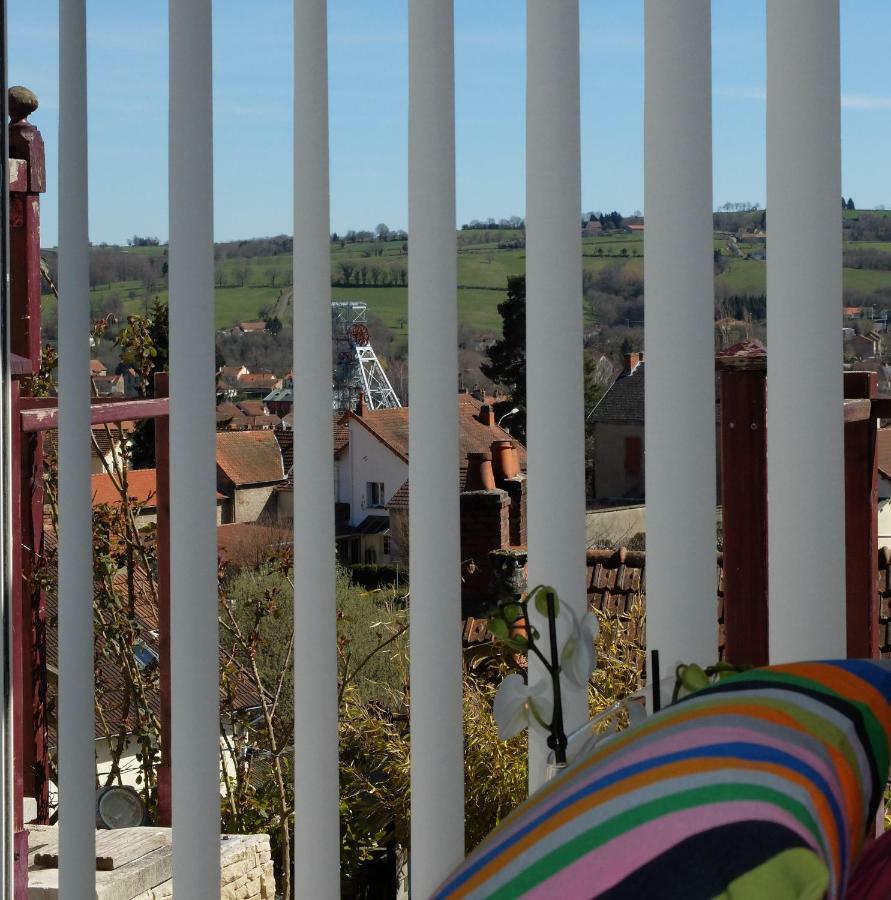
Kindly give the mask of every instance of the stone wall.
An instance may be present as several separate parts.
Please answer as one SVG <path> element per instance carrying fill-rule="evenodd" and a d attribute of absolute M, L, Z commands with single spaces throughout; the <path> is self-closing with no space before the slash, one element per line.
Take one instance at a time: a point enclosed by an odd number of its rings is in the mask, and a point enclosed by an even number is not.
<path fill-rule="evenodd" d="M 276 893 L 269 839 L 267 835 L 225 836 L 221 843 L 221 883 L 220 900 L 274 900 Z M 173 897 L 172 881 L 168 880 L 157 886 L 137 895 L 133 900 L 166 900 Z"/>

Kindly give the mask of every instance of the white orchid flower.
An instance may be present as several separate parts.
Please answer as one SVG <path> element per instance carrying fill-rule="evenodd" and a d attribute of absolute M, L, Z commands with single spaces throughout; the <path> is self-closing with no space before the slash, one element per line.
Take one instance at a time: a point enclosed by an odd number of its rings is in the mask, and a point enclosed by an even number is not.
<path fill-rule="evenodd" d="M 495 696 L 493 711 L 499 734 L 502 740 L 507 740 L 519 734 L 529 726 L 540 726 L 544 729 L 550 723 L 553 711 L 552 687 L 549 679 L 540 679 L 529 686 L 519 674 L 509 674 L 502 681 Z"/>
<path fill-rule="evenodd" d="M 586 687 L 591 674 L 596 666 L 596 658 L 594 642 L 599 629 L 599 623 L 595 615 L 589 610 L 580 619 L 567 603 L 564 607 L 569 613 L 572 621 L 570 634 L 565 641 L 559 659 L 561 672 L 572 685 L 578 688 Z"/>

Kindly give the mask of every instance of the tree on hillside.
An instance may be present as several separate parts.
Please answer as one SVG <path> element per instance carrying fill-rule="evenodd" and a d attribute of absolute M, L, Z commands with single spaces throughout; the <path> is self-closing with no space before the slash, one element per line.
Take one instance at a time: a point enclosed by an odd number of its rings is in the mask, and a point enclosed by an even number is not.
<path fill-rule="evenodd" d="M 498 311 L 502 318 L 502 337 L 487 350 L 488 361 L 481 364 L 480 369 L 484 376 L 492 381 L 505 387 L 511 396 L 511 402 L 520 408 L 520 414 L 513 419 L 512 427 L 525 438 L 526 370 L 525 342 L 526 338 L 526 318 L 525 275 L 507 276 L 507 299 L 498 305 Z"/>
<path fill-rule="evenodd" d="M 376 226 L 375 231 L 376 235 L 379 240 L 386 241 L 390 234 L 390 229 L 385 223 L 381 223 Z"/>
<path fill-rule="evenodd" d="M 854 211 L 856 208 L 854 203 L 853 198 L 848 198 L 846 206 L 846 209 L 850 211 Z"/>

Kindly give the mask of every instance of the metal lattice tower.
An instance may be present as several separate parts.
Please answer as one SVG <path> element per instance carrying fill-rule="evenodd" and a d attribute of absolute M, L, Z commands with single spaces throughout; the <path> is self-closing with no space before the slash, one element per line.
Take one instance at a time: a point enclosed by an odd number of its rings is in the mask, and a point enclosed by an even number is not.
<path fill-rule="evenodd" d="M 398 408 L 402 405 L 390 383 L 371 345 L 370 334 L 367 324 L 367 303 L 354 301 L 332 302 L 332 330 L 334 361 L 334 380 L 333 405 L 335 410 L 354 410 L 362 393 L 367 409 Z"/>

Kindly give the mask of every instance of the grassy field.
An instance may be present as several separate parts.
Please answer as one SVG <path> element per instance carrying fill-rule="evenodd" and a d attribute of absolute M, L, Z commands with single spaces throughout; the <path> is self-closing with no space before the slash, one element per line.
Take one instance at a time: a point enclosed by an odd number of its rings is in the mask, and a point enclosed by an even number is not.
<path fill-rule="evenodd" d="M 471 230 L 458 232 L 458 321 L 477 332 L 497 332 L 501 325 L 496 306 L 505 298 L 507 277 L 525 272 L 525 250 L 498 245 L 524 237 L 522 232 L 493 229 L 485 232 Z M 217 261 L 216 324 L 219 328 L 258 318 L 261 310 L 273 307 L 291 279 L 292 255 L 282 254 L 274 256 L 228 259 Z M 623 233 L 582 239 L 583 267 L 594 276 L 608 267 L 622 267 L 626 276 L 643 278 L 644 235 Z M 332 287 L 332 299 L 355 299 L 367 302 L 370 312 L 400 336 L 406 334 L 407 288 L 400 285 L 353 285 Z M 407 255 L 403 241 L 332 244 L 331 263 L 333 279 L 342 280 L 341 263 L 394 270 L 407 267 Z M 713 247 L 725 254 L 726 268 L 715 280 L 729 294 L 761 294 L 765 293 L 766 262 L 726 256 L 726 239 L 716 236 Z M 156 296 L 166 300 L 166 290 L 146 291 L 141 280 L 98 286 L 91 293 L 94 314 L 98 315 L 115 294 L 124 314 L 141 313 Z M 877 290 L 891 288 L 891 271 L 846 268 L 844 272 L 844 289 L 867 295 Z M 891 242 L 845 242 L 846 249 L 869 249 L 891 254 Z M 124 247 L 122 252 L 142 256 L 163 256 L 166 247 Z M 742 252 L 764 251 L 764 244 L 740 242 Z M 845 218 L 855 218 L 861 211 L 845 212 Z M 282 316 L 286 323 L 291 319 L 289 307 Z M 878 211 L 879 215 L 891 215 L 891 211 Z"/>

